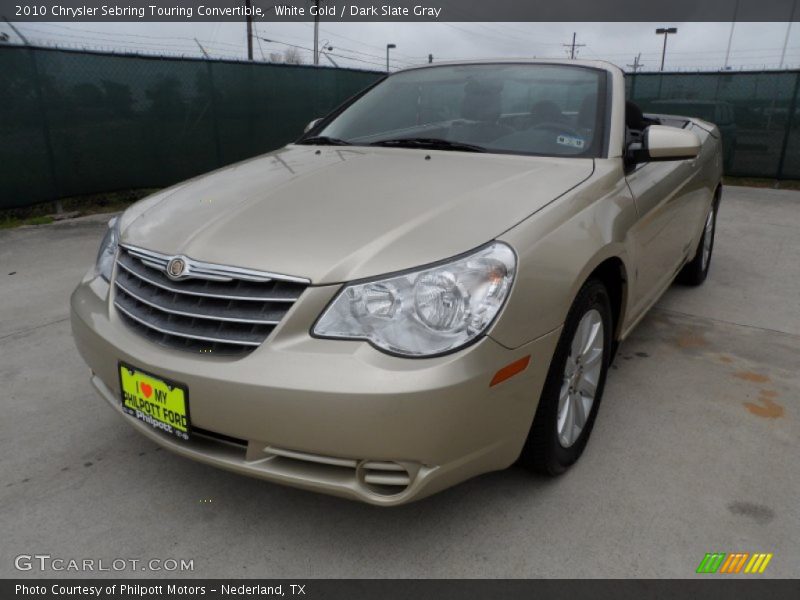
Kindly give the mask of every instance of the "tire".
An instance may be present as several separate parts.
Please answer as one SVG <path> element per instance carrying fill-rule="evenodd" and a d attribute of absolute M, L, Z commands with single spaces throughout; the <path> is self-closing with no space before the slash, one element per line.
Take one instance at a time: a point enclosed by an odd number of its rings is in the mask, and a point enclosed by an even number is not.
<path fill-rule="evenodd" d="M 706 218 L 703 234 L 700 240 L 693 259 L 682 268 L 676 279 L 681 283 L 692 286 L 699 286 L 706 280 L 710 267 L 715 237 L 716 227 L 716 222 L 719 204 L 719 195 L 717 195 Z"/>
<path fill-rule="evenodd" d="M 519 461 L 525 467 L 536 472 L 553 476 L 563 473 L 580 457 L 588 441 L 600 404 L 611 356 L 613 323 L 610 299 L 606 288 L 602 282 L 591 278 L 581 289 L 569 311 L 551 363 L 536 413 Z M 583 355 L 582 366 L 578 366 L 573 357 L 573 346 L 577 339 L 576 333 L 585 334 L 589 325 L 588 334 L 595 333 L 595 338 L 585 337 L 583 346 L 593 349 Z M 591 387 L 590 379 L 595 381 L 593 398 L 587 412 L 587 395 L 572 391 L 579 388 L 585 391 Z M 570 428 L 570 409 L 573 418 L 577 419 Z M 583 414 L 583 424 L 576 430 Z M 601 330 L 595 329 L 598 324 L 603 326 Z M 597 350 L 601 348 L 602 352 L 597 356 Z M 562 397 L 565 401 L 560 408 Z M 593 340 L 595 344 L 587 344 Z"/>

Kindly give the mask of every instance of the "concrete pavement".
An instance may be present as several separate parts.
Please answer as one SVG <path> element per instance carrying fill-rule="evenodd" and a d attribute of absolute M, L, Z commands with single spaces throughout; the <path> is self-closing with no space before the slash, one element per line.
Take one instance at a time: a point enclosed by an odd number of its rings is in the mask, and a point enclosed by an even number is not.
<path fill-rule="evenodd" d="M 800 573 L 800 511 L 798 504 L 800 437 L 800 192 L 728 187 L 723 197 L 714 259 L 708 281 L 700 288 L 673 287 L 621 348 L 610 375 L 593 436 L 581 461 L 561 479 L 541 479 L 516 468 L 483 476 L 417 503 L 393 509 L 381 509 L 233 475 L 171 455 L 139 436 L 95 396 L 70 335 L 67 297 L 94 259 L 105 221 L 97 218 L 0 232 L 0 523 L 0 577 L 39 576 L 14 570 L 15 555 L 40 553 L 75 559 L 156 558 L 193 559 L 194 571 L 182 575 L 208 577 L 691 577 L 706 552 L 774 552 L 764 577 L 797 577 Z M 109 574 L 130 577 L 177 573 L 127 571 Z"/>

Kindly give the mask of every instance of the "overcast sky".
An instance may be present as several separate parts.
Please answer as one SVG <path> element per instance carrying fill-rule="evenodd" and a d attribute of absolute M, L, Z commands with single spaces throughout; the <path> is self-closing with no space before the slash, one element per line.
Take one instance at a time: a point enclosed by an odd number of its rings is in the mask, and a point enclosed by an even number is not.
<path fill-rule="evenodd" d="M 398 45 L 391 53 L 393 69 L 426 61 L 430 52 L 436 60 L 488 57 L 566 57 L 568 49 L 561 45 L 571 41 L 573 32 L 577 31 L 578 57 L 608 60 L 627 69 L 639 52 L 644 70 L 659 69 L 663 37 L 654 33 L 655 27 L 676 26 L 679 34 L 669 36 L 666 61 L 666 70 L 720 69 L 724 64 L 731 28 L 731 23 L 323 23 L 320 27 L 320 41 L 332 46 L 331 57 L 341 66 L 371 69 L 385 68 L 386 43 Z M 245 23 L 82 23 L 21 23 L 16 26 L 33 43 L 96 49 L 193 56 L 203 55 L 194 37 L 213 58 L 246 58 Z M 736 23 L 733 35 L 729 64 L 734 69 L 778 68 L 788 23 Z M 314 24 L 256 22 L 257 36 L 275 41 L 254 40 L 254 59 L 259 60 L 273 52 L 282 52 L 291 44 L 299 46 L 306 62 L 310 63 Z M 800 23 L 791 28 L 784 67 L 800 68 Z M 11 43 L 20 41 L 6 23 L 0 23 L 0 32 L 9 32 Z"/>

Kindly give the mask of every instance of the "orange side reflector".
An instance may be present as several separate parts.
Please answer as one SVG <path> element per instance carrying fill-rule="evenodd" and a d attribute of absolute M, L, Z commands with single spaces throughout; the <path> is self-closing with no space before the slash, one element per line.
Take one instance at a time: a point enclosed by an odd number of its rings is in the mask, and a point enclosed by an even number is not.
<path fill-rule="evenodd" d="M 490 387 L 494 386 L 520 373 L 526 369 L 530 361 L 530 355 L 527 356 L 512 363 L 498 370 L 494 376 L 490 384 Z"/>

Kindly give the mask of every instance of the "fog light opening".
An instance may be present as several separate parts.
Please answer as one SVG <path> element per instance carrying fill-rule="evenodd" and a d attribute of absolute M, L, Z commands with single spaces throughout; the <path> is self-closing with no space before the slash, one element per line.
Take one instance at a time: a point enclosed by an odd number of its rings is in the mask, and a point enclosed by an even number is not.
<path fill-rule="evenodd" d="M 399 463 L 388 461 L 362 461 L 357 468 L 357 478 L 359 483 L 372 494 L 383 496 L 393 496 L 403 492 L 411 485 L 412 477 L 408 469 Z"/>

